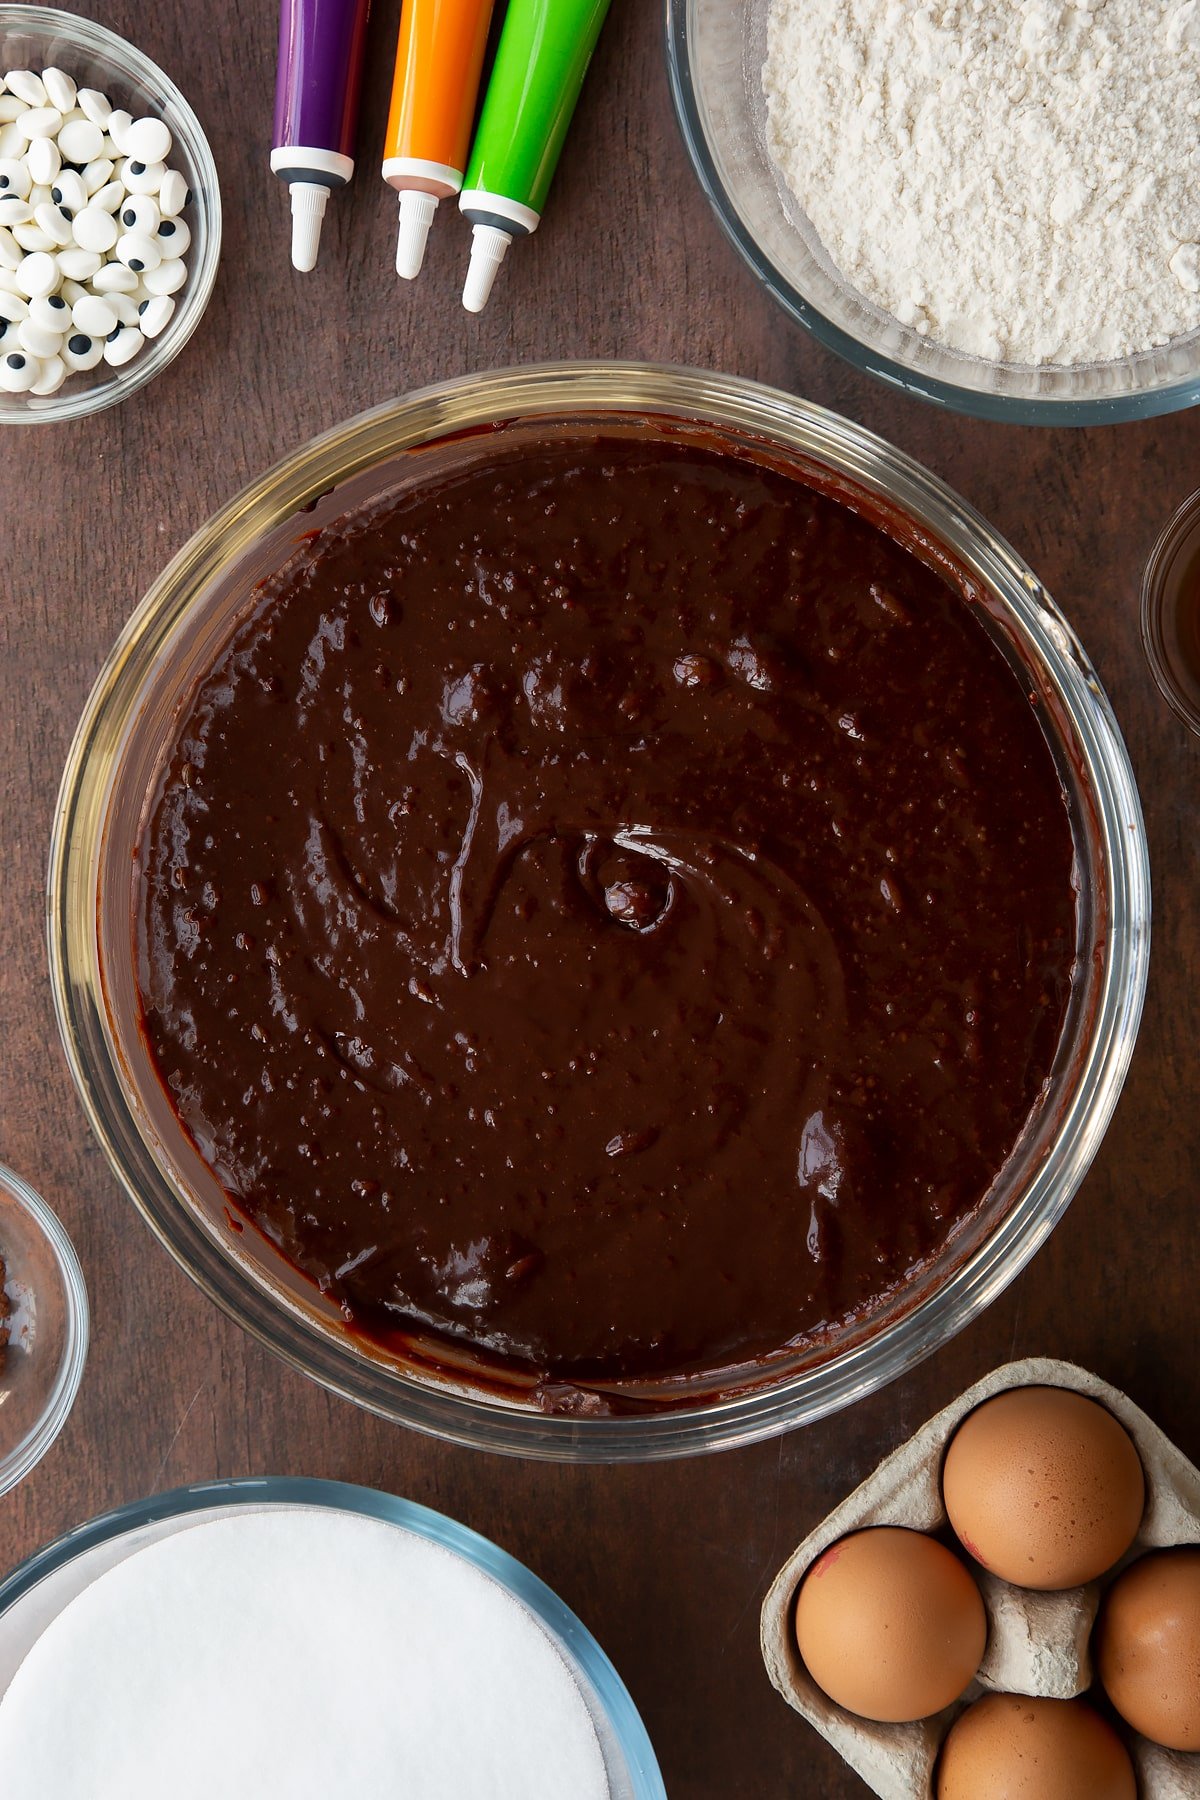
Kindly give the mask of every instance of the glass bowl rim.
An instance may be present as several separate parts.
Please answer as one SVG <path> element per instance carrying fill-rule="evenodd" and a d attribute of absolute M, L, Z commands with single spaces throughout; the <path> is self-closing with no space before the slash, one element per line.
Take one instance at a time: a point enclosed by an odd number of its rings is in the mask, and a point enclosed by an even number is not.
<path fill-rule="evenodd" d="M 796 288 L 745 225 L 718 170 L 705 131 L 692 76 L 690 13 L 695 0 L 663 0 L 666 62 L 674 113 L 690 164 L 722 230 L 760 284 L 787 315 L 823 345 L 856 368 L 883 383 L 941 407 L 968 416 L 1011 424 L 1080 427 L 1155 417 L 1190 408 L 1200 402 L 1200 372 L 1140 393 L 1089 398 L 1016 396 L 984 392 L 926 373 L 863 342 L 834 322 Z"/>
<path fill-rule="evenodd" d="M 136 83 L 157 96 L 177 114 L 187 128 L 207 192 L 207 212 L 203 229 L 194 229 L 187 281 L 167 329 L 133 360 L 117 371 L 111 383 L 76 389 L 65 386 L 43 407 L 0 411 L 0 428 L 58 423 L 91 416 L 123 402 L 164 371 L 189 342 L 209 307 L 219 266 L 222 238 L 222 208 L 219 176 L 209 140 L 192 107 L 174 81 L 143 50 L 99 22 L 62 9 L 5 2 L 0 4 L 0 32 L 9 29 L 73 37 L 82 52 L 97 51 L 110 57 Z"/>
<path fill-rule="evenodd" d="M 460 376 L 410 393 L 335 426 L 281 460 L 215 513 L 168 563 L 120 634 L 87 700 L 65 767 L 52 830 L 47 896 L 48 950 L 56 1014 L 71 1073 L 92 1127 L 121 1185 L 173 1257 L 212 1300 L 293 1367 L 383 1416 L 463 1445 L 544 1459 L 587 1462 L 658 1460 L 751 1442 L 838 1410 L 904 1372 L 966 1326 L 1023 1268 L 1066 1209 L 1093 1158 L 1124 1081 L 1144 997 L 1149 947 L 1149 870 L 1141 808 L 1129 759 L 1106 697 L 1072 630 L 1031 571 L 971 506 L 937 477 L 865 428 L 800 398 L 737 377 L 643 363 L 570 361 Z M 1108 956 L 1083 1068 L 1047 1157 L 990 1235 L 927 1297 L 855 1347 L 770 1385 L 694 1407 L 629 1417 L 553 1418 L 450 1392 L 396 1374 L 376 1389 L 377 1370 L 274 1305 L 205 1241 L 197 1252 L 171 1182 L 147 1152 L 145 1172 L 132 1167 L 142 1141 L 123 1101 L 112 1116 L 82 1030 L 99 1012 L 95 954 L 90 825 L 76 831 L 76 817 L 99 796 L 94 740 L 127 715 L 177 622 L 240 540 L 243 544 L 406 443 L 429 442 L 471 425 L 532 414 L 588 415 L 606 411 L 677 414 L 753 432 L 818 459 L 925 522 L 999 595 L 1054 678 L 1083 754 L 1097 810 L 1110 896 Z M 101 1029 L 105 1068 L 115 1066 L 111 1044 Z"/>
<path fill-rule="evenodd" d="M 0 1580 L 0 1616 L 39 1583 L 83 1553 L 147 1525 L 209 1509 L 273 1505 L 306 1506 L 379 1520 L 406 1530 L 457 1555 L 494 1580 L 527 1607 L 552 1636 L 569 1650 L 592 1686 L 635 1783 L 635 1800 L 666 1800 L 666 1791 L 646 1726 L 617 1668 L 590 1630 L 545 1581 L 487 1536 L 432 1508 L 389 1492 L 338 1480 L 297 1476 L 257 1476 L 217 1479 L 183 1486 L 115 1507 L 67 1531 L 27 1557 Z"/>
<path fill-rule="evenodd" d="M 90 1314 L 86 1283 L 76 1251 L 64 1226 L 40 1194 L 12 1169 L 0 1163 L 0 1187 L 33 1222 L 50 1247 L 63 1284 L 65 1319 L 65 1338 L 56 1378 L 36 1423 L 0 1461 L 0 1497 L 9 1491 L 28 1475 L 57 1439 L 72 1409 L 79 1390 L 89 1348 Z"/>

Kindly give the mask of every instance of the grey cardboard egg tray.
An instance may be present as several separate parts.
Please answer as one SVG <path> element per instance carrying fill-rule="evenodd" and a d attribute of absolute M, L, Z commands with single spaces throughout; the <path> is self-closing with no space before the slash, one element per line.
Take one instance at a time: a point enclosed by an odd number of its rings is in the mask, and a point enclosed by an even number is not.
<path fill-rule="evenodd" d="M 930 1719 L 903 1725 L 878 1724 L 858 1718 L 829 1701 L 807 1674 L 796 1648 L 793 1624 L 795 1595 L 804 1572 L 827 1547 L 848 1533 L 867 1526 L 896 1525 L 945 1535 L 950 1528 L 941 1493 L 941 1466 L 948 1441 L 967 1414 L 992 1395 L 1012 1387 L 1038 1385 L 1071 1388 L 1104 1404 L 1128 1430 L 1139 1452 L 1146 1478 L 1147 1504 L 1136 1539 L 1118 1569 L 1150 1549 L 1200 1543 L 1200 1474 L 1155 1424 L 1122 1393 L 1077 1366 L 1051 1359 L 1028 1359 L 1001 1366 L 967 1390 L 899 1447 L 797 1547 L 779 1572 L 765 1598 L 761 1618 L 761 1647 L 770 1679 L 788 1703 L 816 1728 L 882 1800 L 933 1800 L 934 1769 L 942 1743 L 957 1713 L 988 1690 L 1057 1698 L 1083 1695 L 1092 1682 L 1089 1642 L 1103 1588 L 1111 1578 L 1055 1593 L 1014 1588 L 970 1564 L 981 1588 L 989 1621 L 987 1648 L 976 1678 L 959 1701 Z M 1200 1800 L 1200 1756 L 1173 1753 L 1128 1734 L 1138 1776 L 1140 1800 Z"/>

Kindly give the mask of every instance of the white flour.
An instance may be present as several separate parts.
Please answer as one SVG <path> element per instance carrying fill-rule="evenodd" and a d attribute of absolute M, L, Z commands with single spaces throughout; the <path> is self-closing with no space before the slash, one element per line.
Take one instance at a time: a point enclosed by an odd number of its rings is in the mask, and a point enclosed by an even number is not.
<path fill-rule="evenodd" d="M 771 0 L 764 80 L 770 153 L 840 273 L 862 295 L 936 342 L 999 362 L 1073 364 L 1110 359 L 1157 347 L 1200 326 L 1200 0 Z"/>

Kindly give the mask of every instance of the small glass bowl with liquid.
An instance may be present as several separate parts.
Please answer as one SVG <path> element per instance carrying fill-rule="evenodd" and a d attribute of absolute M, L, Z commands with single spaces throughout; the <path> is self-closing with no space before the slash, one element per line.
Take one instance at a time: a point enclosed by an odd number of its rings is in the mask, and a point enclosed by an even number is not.
<path fill-rule="evenodd" d="M 0 1259 L 7 1341 L 0 1355 L 0 1497 L 9 1491 L 31 1471 L 58 1436 L 72 1408 L 81 1381 L 89 1339 L 89 1309 L 83 1274 L 66 1231 L 43 1199 L 11 1170 L 0 1164 Z"/>
<path fill-rule="evenodd" d="M 1144 649 L 1152 672 L 1164 698 L 1191 730 L 1200 736 L 1200 490 L 1187 499 L 1169 521 L 1150 556 L 1143 579 L 1141 599 L 1141 626 Z"/>

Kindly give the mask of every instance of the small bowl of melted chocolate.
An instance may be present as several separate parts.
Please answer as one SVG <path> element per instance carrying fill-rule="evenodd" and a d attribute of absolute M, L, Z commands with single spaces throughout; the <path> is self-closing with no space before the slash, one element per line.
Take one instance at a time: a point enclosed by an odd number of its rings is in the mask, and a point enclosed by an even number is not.
<path fill-rule="evenodd" d="M 1194 493 L 1179 507 L 1164 529 L 1148 561 L 1141 594 L 1141 623 L 1143 644 L 1151 670 L 1164 699 L 1193 732 L 1200 735 L 1200 493 Z"/>
<path fill-rule="evenodd" d="M 0 1496 L 10 1490 L 32 1470 L 60 1433 L 75 1400 L 87 1355 L 89 1318 L 86 1289 L 75 1251 L 59 1220 L 37 1193 L 12 1171 L 0 1166 Z"/>
<path fill-rule="evenodd" d="M 890 1378 L 962 1326 L 1028 1260 L 1081 1181 L 1125 1075 L 1146 978 L 1148 879 L 1137 792 L 1120 737 L 1091 669 L 1031 571 L 939 482 L 861 429 L 785 395 L 689 372 L 583 365 L 470 378 L 364 416 L 278 467 L 201 533 L 146 600 L 92 696 L 65 779 L 51 872 L 59 1014 L 79 1088 L 124 1184 L 181 1261 L 217 1300 L 301 1368 L 380 1412 L 459 1440 L 550 1457 L 649 1457 L 746 1440 L 822 1414 Z"/>

